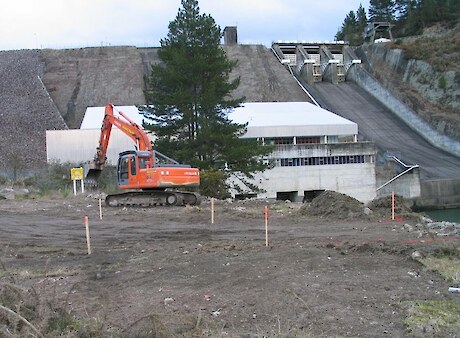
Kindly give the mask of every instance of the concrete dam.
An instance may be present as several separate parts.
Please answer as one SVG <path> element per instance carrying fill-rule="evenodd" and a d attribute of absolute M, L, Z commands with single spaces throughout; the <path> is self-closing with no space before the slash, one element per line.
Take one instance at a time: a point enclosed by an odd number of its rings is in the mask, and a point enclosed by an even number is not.
<path fill-rule="evenodd" d="M 274 51 L 280 61 L 292 69 L 292 73 L 313 98 L 318 105 L 358 124 L 360 139 L 374 142 L 378 150 L 377 164 L 394 161 L 398 179 L 393 180 L 383 174 L 377 176 L 378 187 L 384 195 L 394 190 L 406 196 L 407 186 L 415 184 L 397 174 L 415 171 L 419 174 L 420 184 L 420 196 L 418 203 L 420 207 L 435 206 L 460 206 L 460 142 L 439 134 L 424 122 L 376 82 L 360 65 L 360 61 L 348 46 L 335 43 L 330 45 L 306 43 L 274 43 Z"/>
<path fill-rule="evenodd" d="M 245 96 L 247 102 L 290 102 L 303 101 L 314 102 L 326 109 L 359 124 L 359 139 L 374 142 L 378 150 L 377 164 L 394 163 L 395 175 L 408 172 L 389 183 L 395 176 L 382 174 L 377 186 L 388 184 L 380 190 L 391 189 L 404 192 L 404 186 L 414 184 L 413 173 L 418 172 L 422 205 L 451 206 L 460 205 L 460 158 L 449 150 L 459 146 L 455 142 L 450 147 L 441 145 L 435 146 L 406 120 L 397 115 L 380 100 L 372 94 L 354 72 L 361 67 L 356 57 L 349 51 L 347 46 L 318 44 L 318 46 L 275 46 L 271 49 L 260 45 L 239 45 L 223 46 L 229 58 L 239 61 L 232 75 L 241 77 L 240 87 L 235 91 L 234 96 Z M 2 89 L 0 105 L 0 133 L 2 141 L 0 174 L 9 177 L 18 173 L 28 174 L 46 163 L 45 140 L 45 131 L 51 129 L 78 128 L 87 106 L 103 106 L 108 102 L 127 105 L 145 103 L 142 91 L 145 87 L 144 76 L 149 76 L 150 64 L 159 62 L 156 48 L 116 47 L 101 47 L 66 50 L 33 50 L 0 52 L 0 85 Z M 33 154 L 32 158 L 25 153 L 24 149 Z M 33 135 L 33 140 L 27 140 L 27 135 Z"/>

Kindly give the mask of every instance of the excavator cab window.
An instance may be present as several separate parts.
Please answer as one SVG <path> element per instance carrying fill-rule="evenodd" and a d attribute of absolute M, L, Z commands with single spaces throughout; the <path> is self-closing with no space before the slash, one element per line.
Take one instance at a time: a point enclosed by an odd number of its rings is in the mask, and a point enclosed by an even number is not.
<path fill-rule="evenodd" d="M 149 161 L 149 158 L 147 157 L 139 157 L 139 168 L 142 169 L 146 169 Z"/>
<path fill-rule="evenodd" d="M 122 180 L 128 179 L 129 175 L 128 176 L 128 171 L 129 157 L 125 156 L 127 157 L 122 157 L 119 159 L 119 163 L 118 168 L 119 179 Z"/>
<path fill-rule="evenodd" d="M 137 163 L 136 158 L 135 156 L 131 156 L 130 159 L 131 175 L 134 176 L 137 174 L 136 161 Z"/>

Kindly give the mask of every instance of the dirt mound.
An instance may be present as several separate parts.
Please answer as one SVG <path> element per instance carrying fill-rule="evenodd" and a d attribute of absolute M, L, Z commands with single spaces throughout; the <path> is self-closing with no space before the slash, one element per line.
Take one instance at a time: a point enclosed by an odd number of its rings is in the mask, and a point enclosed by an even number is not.
<path fill-rule="evenodd" d="M 345 219 L 349 220 L 362 218 L 366 216 L 365 211 L 364 204 L 354 198 L 347 195 L 332 191 L 325 191 L 315 198 L 312 202 L 301 207 L 300 213 L 304 215 L 315 216 L 320 216 L 321 218 L 340 219 Z"/>
<path fill-rule="evenodd" d="M 367 206 L 373 211 L 390 211 L 392 206 L 392 200 L 391 196 L 384 196 L 386 197 L 377 198 L 370 202 Z M 412 213 L 412 210 L 407 201 L 403 197 L 399 195 L 395 195 L 395 213 L 401 214 Z"/>
<path fill-rule="evenodd" d="M 391 207 L 392 205 L 391 196 L 388 196 L 375 199 L 366 205 L 362 203 L 354 198 L 347 195 L 332 191 L 325 191 L 317 197 L 309 204 L 304 205 L 300 209 L 300 213 L 304 215 L 313 216 L 334 220 L 373 220 L 390 219 L 392 215 Z M 402 196 L 395 195 L 395 214 L 400 217 L 409 218 L 417 218 L 419 214 L 413 213 L 409 204 Z"/>

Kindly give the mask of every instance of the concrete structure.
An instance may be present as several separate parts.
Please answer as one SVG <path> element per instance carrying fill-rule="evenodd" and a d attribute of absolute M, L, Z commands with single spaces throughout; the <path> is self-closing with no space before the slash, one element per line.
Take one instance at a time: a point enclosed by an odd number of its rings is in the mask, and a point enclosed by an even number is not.
<path fill-rule="evenodd" d="M 377 40 L 382 39 L 386 39 L 390 41 L 394 39 L 393 38 L 391 30 L 394 25 L 388 22 L 370 22 L 365 28 L 363 33 L 363 37 L 366 42 L 374 43 Z"/>
<path fill-rule="evenodd" d="M 73 163 L 84 163 L 94 158 L 99 142 L 100 130 L 104 116 L 105 107 L 88 107 L 82 122 L 80 129 L 64 130 L 46 130 L 46 149 L 48 162 Z M 119 153 L 126 150 L 135 149 L 135 145 L 129 137 L 115 127 L 113 127 L 107 155 L 108 164 L 116 165 Z M 116 106 L 114 112 L 115 116 L 120 116 L 116 111 L 121 111 L 137 124 L 142 125 L 143 121 L 143 116 L 135 106 Z"/>
<path fill-rule="evenodd" d="M 441 133 L 434 129 L 415 112 L 393 95 L 383 86 L 377 81 L 362 67 L 355 67 L 347 73 L 347 78 L 356 84 L 380 102 L 382 106 L 386 107 L 388 109 L 399 118 L 408 126 L 416 132 L 427 141 L 434 146 L 444 150 L 460 158 L 460 142 Z"/>
<path fill-rule="evenodd" d="M 358 125 L 352 122 L 321 108 L 305 102 L 286 102 L 284 103 L 247 103 L 229 116 L 232 120 L 239 123 L 248 122 L 248 131 L 242 138 L 256 138 L 267 144 L 275 144 L 275 149 L 268 159 L 272 166 L 270 170 L 257 174 L 251 183 L 255 184 L 265 192 L 258 193 L 258 197 L 267 198 L 288 199 L 292 201 L 299 201 L 312 199 L 320 192 L 326 190 L 334 190 L 351 196 L 366 203 L 376 197 L 375 159 L 375 149 L 372 142 L 357 142 Z M 236 197 L 253 196 L 255 194 L 245 187 L 237 177 L 231 181 L 238 186 L 231 194 Z"/>
<path fill-rule="evenodd" d="M 46 143 L 47 161 L 50 162 L 82 164 L 94 159 L 99 142 L 100 133 L 100 129 L 73 129 L 69 130 L 46 130 Z M 110 142 L 107 154 L 107 164 L 116 165 L 119 153 L 125 150 L 136 149 L 131 139 L 118 129 L 113 128 Z"/>
<path fill-rule="evenodd" d="M 235 26 L 228 26 L 226 27 L 225 27 L 223 32 L 224 34 L 224 44 L 227 45 L 234 45 L 238 44 L 237 33 L 237 27 Z"/>
<path fill-rule="evenodd" d="M 242 138 L 260 139 L 264 144 L 275 144 L 275 150 L 266 160 L 272 164 L 272 168 L 257 175 L 253 183 L 266 192 L 258 194 L 260 198 L 287 199 L 298 201 L 314 198 L 317 193 L 326 190 L 334 190 L 351 196 L 364 202 L 372 200 L 376 194 L 375 163 L 375 150 L 372 142 L 357 142 L 358 128 L 357 124 L 307 102 L 261 102 L 259 103 L 246 103 L 228 115 L 231 120 L 238 123 L 248 123 L 247 132 Z M 81 130 L 47 131 L 47 145 L 48 161 L 53 161 L 81 163 L 92 159 L 95 154 L 105 107 L 89 107 L 83 120 Z M 132 141 L 115 127 L 109 146 L 108 161 L 115 165 L 119 152 L 134 148 Z M 141 125 L 143 117 L 136 107 L 116 107 Z M 234 197 L 251 196 L 255 194 L 241 186 L 243 192 L 232 191 Z"/>
<path fill-rule="evenodd" d="M 346 81 L 346 75 L 349 69 L 352 65 L 362 63 L 354 54 L 348 45 L 344 41 L 330 42 L 305 42 L 289 41 L 285 42 L 279 41 L 272 44 L 272 49 L 283 64 L 293 69 L 296 76 L 304 80 L 307 84 L 311 85 L 316 82 L 326 81 L 336 84 Z"/>

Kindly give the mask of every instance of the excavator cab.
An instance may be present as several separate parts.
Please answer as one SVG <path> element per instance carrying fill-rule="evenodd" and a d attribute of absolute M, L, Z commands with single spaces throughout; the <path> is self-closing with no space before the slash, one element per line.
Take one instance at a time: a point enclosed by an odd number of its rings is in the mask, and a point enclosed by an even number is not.
<path fill-rule="evenodd" d="M 199 170 L 188 165 L 180 164 L 176 161 L 156 151 L 140 151 L 131 150 L 120 153 L 117 168 L 118 186 L 123 189 L 138 189 L 147 190 L 152 189 L 163 190 L 169 188 L 176 188 L 180 186 L 198 187 L 200 181 L 199 174 Z"/>

